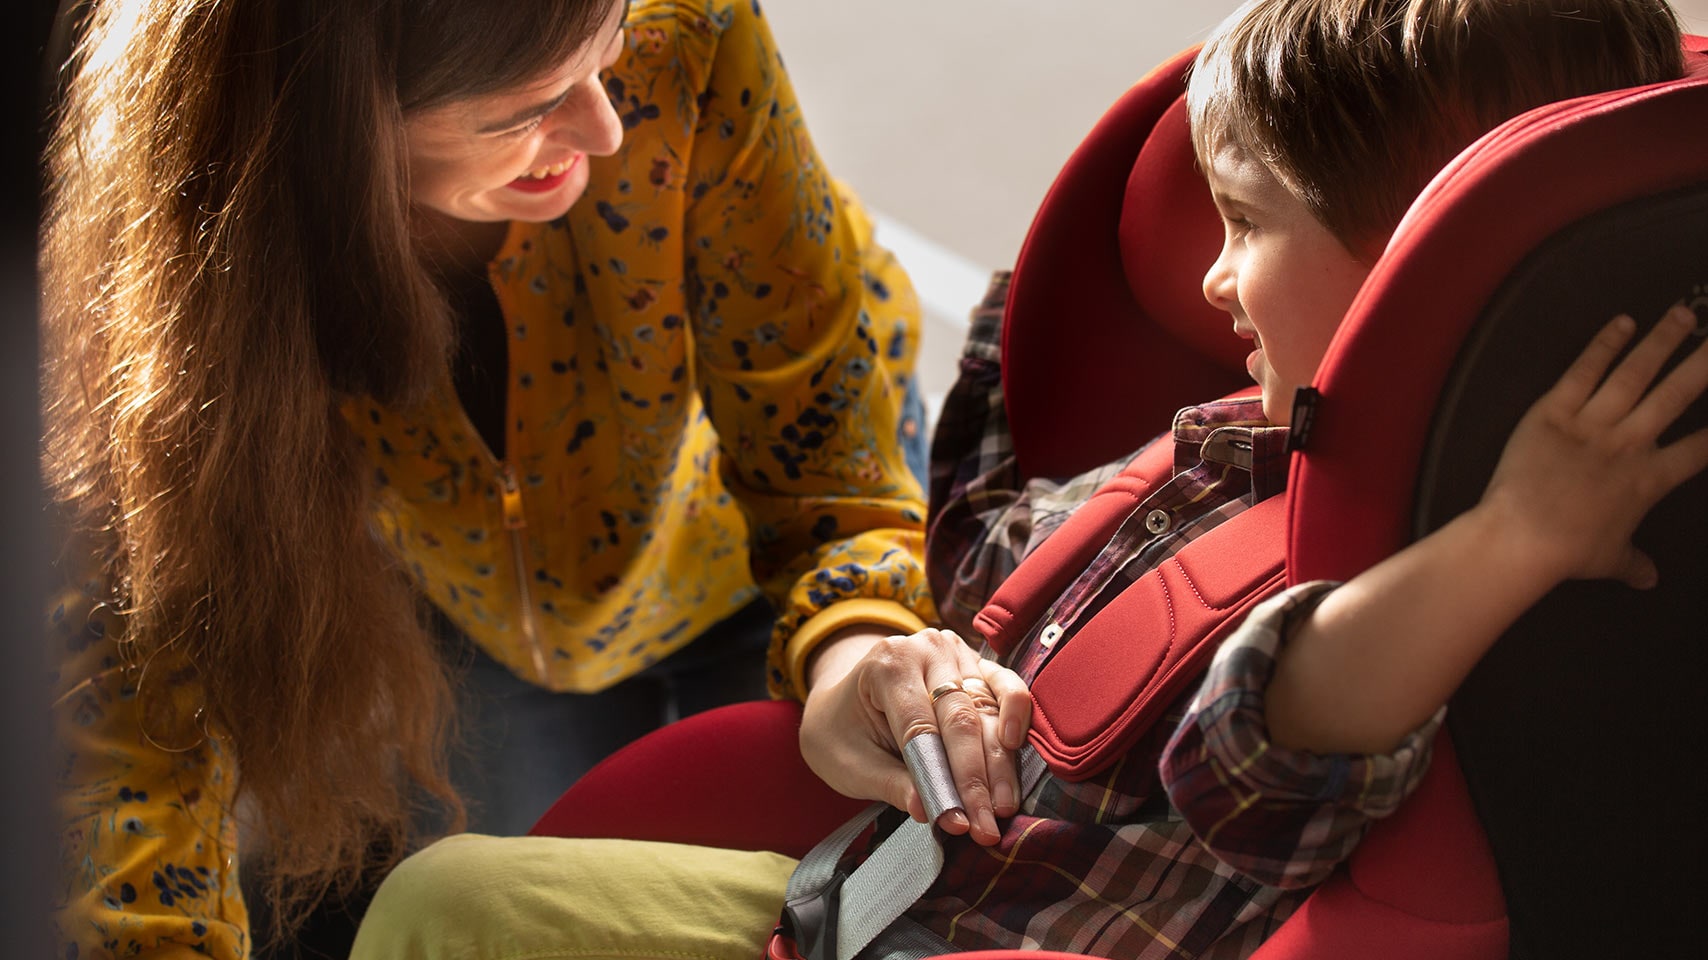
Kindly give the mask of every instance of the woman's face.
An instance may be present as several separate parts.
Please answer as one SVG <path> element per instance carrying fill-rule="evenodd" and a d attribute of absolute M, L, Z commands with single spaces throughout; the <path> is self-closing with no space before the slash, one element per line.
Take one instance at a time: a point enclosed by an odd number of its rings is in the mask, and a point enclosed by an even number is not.
<path fill-rule="evenodd" d="M 558 68 L 534 81 L 491 94 L 461 99 L 410 114 L 405 121 L 412 204 L 457 220 L 473 222 L 523 221 L 544 222 L 563 216 L 582 194 L 588 181 L 587 157 L 612 155 L 621 144 L 624 129 L 604 90 L 599 74 L 616 60 L 623 46 L 623 0 L 613 0 L 606 27 Z"/>

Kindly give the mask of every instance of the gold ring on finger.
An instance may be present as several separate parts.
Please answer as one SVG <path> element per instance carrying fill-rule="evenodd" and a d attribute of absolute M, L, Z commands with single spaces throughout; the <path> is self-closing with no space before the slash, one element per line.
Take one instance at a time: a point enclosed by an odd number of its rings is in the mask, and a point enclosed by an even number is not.
<path fill-rule="evenodd" d="M 965 692 L 963 687 L 960 682 L 954 681 L 950 681 L 939 685 L 930 691 L 930 700 L 935 705 L 937 701 L 946 695 L 952 692 Z"/>

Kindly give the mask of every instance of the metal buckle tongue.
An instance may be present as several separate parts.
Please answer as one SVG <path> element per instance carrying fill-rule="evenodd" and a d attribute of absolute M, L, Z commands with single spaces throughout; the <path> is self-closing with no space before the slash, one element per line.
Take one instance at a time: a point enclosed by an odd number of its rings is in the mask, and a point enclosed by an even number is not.
<path fill-rule="evenodd" d="M 935 825 L 943 813 L 953 810 L 965 810 L 954 782 L 948 758 L 940 734 L 926 731 L 915 736 L 903 745 L 902 758 L 918 790 L 930 824 Z"/>

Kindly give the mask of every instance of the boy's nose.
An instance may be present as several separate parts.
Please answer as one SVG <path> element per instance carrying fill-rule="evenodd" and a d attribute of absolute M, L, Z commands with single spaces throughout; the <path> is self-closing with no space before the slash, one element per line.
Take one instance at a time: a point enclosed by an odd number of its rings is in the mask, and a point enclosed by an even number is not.
<path fill-rule="evenodd" d="M 1225 247 L 1222 252 L 1208 270 L 1203 280 L 1203 292 L 1206 299 L 1213 307 L 1231 313 L 1235 302 L 1235 273 L 1229 265 Z"/>

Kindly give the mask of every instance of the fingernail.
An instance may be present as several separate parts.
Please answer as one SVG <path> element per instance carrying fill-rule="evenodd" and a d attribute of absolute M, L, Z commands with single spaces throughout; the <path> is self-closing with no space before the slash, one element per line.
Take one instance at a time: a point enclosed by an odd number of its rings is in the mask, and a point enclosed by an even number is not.
<path fill-rule="evenodd" d="M 993 793 L 995 806 L 1002 810 L 1012 810 L 1015 805 L 1015 791 L 1013 785 L 1005 781 L 998 781 L 995 785 Z"/>
<path fill-rule="evenodd" d="M 1019 718 L 1010 716 L 1003 724 L 1001 735 L 1001 739 L 1004 745 L 1010 749 L 1018 749 L 1022 738 L 1021 727 L 1021 722 Z"/>
<path fill-rule="evenodd" d="M 1001 836 L 993 816 L 987 809 L 979 813 L 979 824 L 980 832 L 985 836 L 991 838 L 992 843 Z"/>
<path fill-rule="evenodd" d="M 963 811 L 957 809 L 945 812 L 942 817 L 944 829 L 954 832 L 964 832 L 970 828 L 970 824 Z"/>
<path fill-rule="evenodd" d="M 1694 327 L 1699 321 L 1698 314 L 1687 305 L 1681 302 L 1673 306 L 1668 315 L 1680 323 Z"/>

